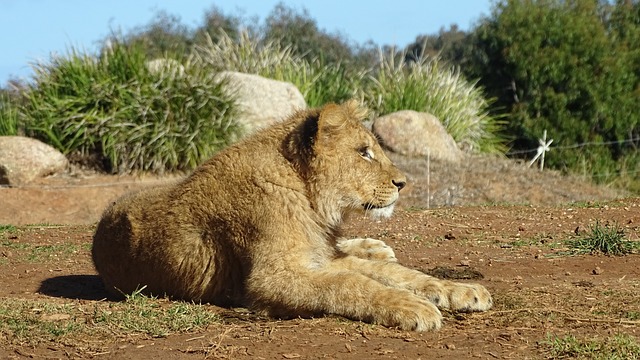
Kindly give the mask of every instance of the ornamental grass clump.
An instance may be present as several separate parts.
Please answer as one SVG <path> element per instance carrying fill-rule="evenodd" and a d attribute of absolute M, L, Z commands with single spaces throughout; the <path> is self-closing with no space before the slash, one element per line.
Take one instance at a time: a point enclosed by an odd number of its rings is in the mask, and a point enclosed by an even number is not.
<path fill-rule="evenodd" d="M 425 55 L 416 56 L 414 61 L 407 62 L 399 60 L 405 58 L 405 54 L 398 55 L 393 49 L 388 55 L 381 52 L 379 64 L 371 73 L 368 89 L 365 93 L 365 98 L 373 110 L 381 115 L 403 110 L 411 110 L 430 113 L 437 117 L 457 143 L 470 149 L 474 152 L 495 153 L 504 153 L 504 140 L 498 135 L 502 122 L 489 114 L 490 101 L 485 98 L 482 90 L 464 78 L 457 69 L 447 66 L 440 62 L 438 57 L 429 57 Z"/>
<path fill-rule="evenodd" d="M 115 41 L 97 57 L 72 50 L 67 56 L 55 57 L 49 62 L 34 65 L 34 81 L 25 91 L 26 105 L 19 108 L 29 133 L 54 146 L 67 155 L 85 157 L 96 156 L 101 159 L 105 170 L 113 173 L 182 171 L 192 169 L 236 137 L 238 129 L 234 121 L 235 112 L 234 101 L 224 90 L 225 82 L 217 79 L 214 71 L 192 65 L 188 59 L 184 65 L 172 60 L 153 61 L 154 66 L 150 66 L 141 48 L 134 45 L 125 45 Z"/>
<path fill-rule="evenodd" d="M 10 96 L 0 93 L 0 136 L 6 136 L 17 135 L 19 132 L 19 123 L 17 110 L 16 106 L 12 102 Z"/>
<path fill-rule="evenodd" d="M 277 42 L 265 42 L 251 36 L 246 32 L 242 32 L 237 40 L 232 38 L 226 33 L 221 31 L 215 42 L 207 35 L 203 43 L 194 46 L 194 63 L 201 67 L 212 68 L 218 71 L 232 71 L 253 74 L 280 81 L 290 82 L 297 87 L 310 107 L 317 107 L 329 102 L 342 102 L 358 95 L 358 91 L 367 71 L 351 71 L 346 69 L 338 63 L 326 63 L 320 59 L 314 59 L 310 61 L 294 53 L 291 47 L 281 45 Z"/>

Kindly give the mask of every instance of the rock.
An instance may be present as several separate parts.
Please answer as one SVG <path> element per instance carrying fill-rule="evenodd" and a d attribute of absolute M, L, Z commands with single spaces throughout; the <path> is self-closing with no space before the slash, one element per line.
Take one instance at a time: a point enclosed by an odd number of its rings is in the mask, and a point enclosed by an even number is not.
<path fill-rule="evenodd" d="M 69 162 L 64 155 L 52 147 L 37 140 L 30 138 L 18 136 L 0 136 L 0 185 L 18 186 L 27 184 L 38 178 L 59 173 L 65 170 Z"/>
<path fill-rule="evenodd" d="M 373 131 L 381 138 L 383 145 L 392 151 L 403 155 L 414 156 L 429 156 L 433 159 L 457 162 L 461 160 L 463 154 L 453 139 L 435 116 L 427 113 L 423 113 L 410 110 L 403 110 L 380 117 L 375 120 L 373 126 Z"/>
<path fill-rule="evenodd" d="M 306 108 L 306 103 L 300 91 L 291 83 L 268 79 L 257 75 L 247 74 L 236 72 L 223 72 L 219 75 L 227 78 L 229 82 L 229 88 L 237 96 L 237 100 L 241 113 L 238 120 L 244 131 L 244 135 L 248 135 L 259 129 L 273 124 L 284 119 L 297 110 Z"/>
<path fill-rule="evenodd" d="M 592 270 L 592 274 L 595 275 L 601 275 L 603 272 L 604 274 L 604 270 L 597 266 Z"/>

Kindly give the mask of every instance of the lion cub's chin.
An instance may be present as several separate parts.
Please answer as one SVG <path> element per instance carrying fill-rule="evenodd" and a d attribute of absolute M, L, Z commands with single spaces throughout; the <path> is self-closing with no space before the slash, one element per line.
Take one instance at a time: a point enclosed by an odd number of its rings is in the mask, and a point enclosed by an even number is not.
<path fill-rule="evenodd" d="M 396 203 L 394 203 L 390 205 L 385 207 L 380 208 L 376 208 L 365 210 L 364 209 L 365 214 L 372 218 L 372 219 L 387 218 L 391 217 L 392 214 L 394 210 L 395 204 Z"/>

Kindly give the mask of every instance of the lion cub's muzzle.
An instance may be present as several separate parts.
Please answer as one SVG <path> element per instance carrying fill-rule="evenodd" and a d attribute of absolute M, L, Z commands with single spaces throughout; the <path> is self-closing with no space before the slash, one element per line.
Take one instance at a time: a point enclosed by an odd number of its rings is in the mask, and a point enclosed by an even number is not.
<path fill-rule="evenodd" d="M 398 191 L 402 190 L 405 186 L 406 184 L 406 180 L 402 179 L 398 179 L 400 180 L 392 180 L 393 185 L 398 189 Z"/>

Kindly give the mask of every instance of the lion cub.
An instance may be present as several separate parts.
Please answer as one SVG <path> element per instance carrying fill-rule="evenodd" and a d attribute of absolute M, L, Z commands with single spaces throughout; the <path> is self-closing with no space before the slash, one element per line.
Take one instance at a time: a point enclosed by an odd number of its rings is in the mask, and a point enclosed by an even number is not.
<path fill-rule="evenodd" d="M 329 104 L 319 109 L 299 111 L 288 119 L 218 153 L 180 183 L 146 190 L 120 198 L 105 211 L 93 239 L 93 261 L 107 288 L 118 296 L 143 288 L 146 293 L 225 306 L 246 306 L 276 317 L 290 317 L 335 314 L 362 321 L 420 331 L 440 328 L 442 316 L 438 308 L 466 311 L 484 311 L 492 306 L 491 296 L 484 287 L 439 280 L 397 264 L 391 250 L 382 241 L 370 239 L 342 240 L 337 235 L 343 218 L 347 213 L 362 212 L 375 216 L 390 216 L 406 178 L 387 158 L 373 135 L 361 123 L 367 112 L 353 100 L 341 105 Z"/>

